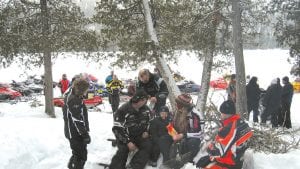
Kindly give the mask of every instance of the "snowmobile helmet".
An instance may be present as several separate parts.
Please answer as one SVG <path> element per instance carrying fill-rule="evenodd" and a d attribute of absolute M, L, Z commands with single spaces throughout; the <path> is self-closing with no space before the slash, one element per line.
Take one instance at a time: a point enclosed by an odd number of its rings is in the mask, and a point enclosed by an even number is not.
<path fill-rule="evenodd" d="M 226 100 L 228 101 L 224 101 L 221 105 L 219 111 L 224 114 L 229 114 L 233 115 L 236 114 L 236 111 L 234 102 L 231 100 Z"/>
<path fill-rule="evenodd" d="M 133 97 L 129 100 L 131 100 L 131 102 L 136 103 L 143 99 L 146 99 L 144 98 L 148 99 L 148 95 L 145 91 L 141 89 L 142 90 L 137 90 Z"/>
<path fill-rule="evenodd" d="M 165 112 L 169 113 L 169 108 L 166 106 L 162 106 L 159 110 L 159 112 Z"/>

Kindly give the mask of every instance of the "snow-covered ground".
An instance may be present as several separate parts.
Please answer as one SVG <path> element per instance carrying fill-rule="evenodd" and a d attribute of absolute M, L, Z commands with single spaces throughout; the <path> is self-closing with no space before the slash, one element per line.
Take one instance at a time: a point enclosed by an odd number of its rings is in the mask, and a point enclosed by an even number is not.
<path fill-rule="evenodd" d="M 71 153 L 68 141 L 64 138 L 62 112 L 60 107 L 55 109 L 57 118 L 53 119 L 46 116 L 44 112 L 44 106 L 35 107 L 31 107 L 29 102 L 20 102 L 15 104 L 5 103 L 0 103 L 0 169 L 65 169 Z M 110 142 L 106 141 L 107 138 L 114 138 L 111 129 L 113 120 L 110 106 L 106 99 L 103 105 L 98 106 L 102 111 L 96 111 L 90 110 L 89 115 L 92 143 L 88 145 L 88 158 L 85 169 L 101 169 L 95 164 L 98 162 L 108 163 L 115 152 L 116 148 L 112 147 Z M 245 58 L 246 74 L 257 76 L 261 87 L 266 88 L 270 83 L 273 78 L 289 75 L 291 65 L 287 62 L 288 50 L 248 50 L 244 51 Z M 87 63 L 83 60 L 75 58 L 70 56 L 66 58 L 58 58 L 53 65 L 53 76 L 55 81 L 59 80 L 62 73 L 66 73 L 70 77 L 81 72 L 93 73 L 102 83 L 106 75 L 109 74 L 111 68 L 108 61 L 102 63 L 101 67 L 96 63 Z M 254 153 L 255 169 L 280 169 L 284 168 L 293 169 L 300 169 L 300 150 L 293 150 L 286 154 L 274 154 Z M 200 84 L 202 69 L 202 64 L 193 56 L 187 56 L 185 53 L 179 58 L 178 65 L 171 64 L 171 68 L 177 70 L 184 76 Z M 0 71 L 1 82 L 8 82 L 13 79 L 21 79 L 20 74 L 24 74 L 24 69 L 16 65 L 9 67 Z M 291 115 L 293 128 L 300 128 L 300 116 L 299 112 L 300 94 L 295 94 L 293 100 L 291 111 Z M 118 76 L 124 79 L 133 78 L 137 75 L 137 71 L 124 71 L 117 68 L 113 68 Z M 218 104 L 223 100 L 224 91 L 217 91 L 212 99 Z M 27 72 L 29 74 L 36 74 L 41 73 L 44 69 L 35 69 Z M 213 71 L 213 79 L 223 75 Z M 188 169 L 196 169 L 190 163 L 183 168 Z M 42 96 L 37 96 L 37 100 L 44 102 Z M 58 89 L 55 89 L 55 96 L 59 95 Z M 229 69 L 223 73 L 229 73 Z M 150 66 L 145 66 L 151 68 Z M 151 167 L 146 168 L 151 169 Z"/>

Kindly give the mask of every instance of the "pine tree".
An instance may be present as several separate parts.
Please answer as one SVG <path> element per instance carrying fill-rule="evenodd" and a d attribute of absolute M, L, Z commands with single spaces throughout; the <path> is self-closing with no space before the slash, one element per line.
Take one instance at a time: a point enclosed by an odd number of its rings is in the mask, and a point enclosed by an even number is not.
<path fill-rule="evenodd" d="M 294 66 L 291 70 L 291 74 L 296 76 L 300 76 L 300 4 L 299 0 L 291 0 L 287 1 L 283 0 L 272 0 L 269 6 L 270 6 L 269 10 L 272 14 L 276 16 L 277 21 L 275 25 L 275 35 L 277 38 L 277 42 L 284 47 L 288 46 L 290 49 L 290 56 L 292 60 Z"/>

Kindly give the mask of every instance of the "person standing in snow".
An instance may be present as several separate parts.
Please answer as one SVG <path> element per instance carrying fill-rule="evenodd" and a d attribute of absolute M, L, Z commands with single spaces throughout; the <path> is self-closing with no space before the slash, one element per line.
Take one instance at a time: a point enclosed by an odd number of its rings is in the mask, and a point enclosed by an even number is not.
<path fill-rule="evenodd" d="M 138 75 L 138 79 L 139 79 L 136 86 L 136 90 L 141 89 L 145 90 L 148 95 L 150 95 L 150 105 L 154 105 L 153 109 L 155 113 L 155 116 L 159 116 L 159 109 L 163 106 L 165 106 L 167 97 L 168 97 L 169 92 L 167 86 L 165 82 L 162 78 L 155 74 L 153 74 L 147 69 L 143 69 L 139 71 Z"/>
<path fill-rule="evenodd" d="M 115 74 L 113 76 L 112 82 L 111 80 L 107 85 L 106 88 L 109 94 L 109 102 L 111 105 L 113 114 L 117 109 L 118 109 L 120 101 L 120 93 L 121 91 L 124 87 L 123 82 L 119 80 Z"/>
<path fill-rule="evenodd" d="M 234 74 L 232 74 L 230 78 L 230 81 L 228 85 L 227 92 L 228 96 L 228 100 L 233 100 L 231 101 L 236 102 L 236 75 Z"/>
<path fill-rule="evenodd" d="M 60 89 L 61 87 L 61 94 L 63 95 L 67 89 L 68 89 L 70 85 L 70 81 L 67 79 L 67 75 L 65 74 L 63 74 L 62 77 L 63 78 L 59 81 L 58 86 Z"/>
<path fill-rule="evenodd" d="M 150 157 L 151 150 L 152 146 L 149 136 L 149 130 L 150 110 L 146 104 L 148 99 L 148 95 L 145 91 L 141 90 L 137 90 L 134 96 L 127 102 L 120 107 L 114 114 L 114 124 L 112 130 L 116 137 L 118 149 L 116 153 L 113 157 L 110 164 L 109 169 L 143 169 L 146 165 Z M 127 166 L 126 165 L 129 151 L 137 151 Z"/>
<path fill-rule="evenodd" d="M 266 91 L 266 93 L 265 95 L 262 103 L 265 108 L 264 111 L 261 116 L 261 123 L 264 124 L 266 123 L 268 116 L 272 115 L 271 116 L 271 121 L 273 129 L 274 128 L 278 127 L 278 114 L 280 110 L 282 88 L 280 84 L 280 79 L 278 78 L 276 78 L 271 81 L 271 84 Z"/>
<path fill-rule="evenodd" d="M 83 101 L 84 96 L 86 95 L 89 87 L 89 83 L 85 80 L 81 78 L 75 80 L 72 88 L 65 94 L 63 110 L 64 128 L 64 132 L 66 137 L 69 141 L 72 152 L 72 155 L 69 161 L 68 166 L 69 169 L 83 169 L 85 163 L 87 159 L 87 146 L 91 141 L 89 133 L 89 123 L 88 118 L 87 109 Z"/>
<path fill-rule="evenodd" d="M 261 91 L 258 84 L 257 83 L 257 77 L 253 76 L 250 80 L 246 87 L 247 103 L 248 112 L 248 116 L 249 116 L 251 111 L 253 111 L 253 122 L 258 122 L 258 118 L 259 112 L 258 110 L 259 102 Z"/>
<path fill-rule="evenodd" d="M 294 90 L 292 85 L 289 81 L 289 79 L 286 75 L 285 77 L 283 77 L 282 81 L 284 85 L 282 89 L 281 100 L 281 104 L 282 108 L 280 112 L 279 113 L 278 121 L 279 125 L 284 127 L 288 128 L 288 129 L 292 127 L 291 123 L 290 114 L 290 109 L 293 96 L 293 94 Z"/>

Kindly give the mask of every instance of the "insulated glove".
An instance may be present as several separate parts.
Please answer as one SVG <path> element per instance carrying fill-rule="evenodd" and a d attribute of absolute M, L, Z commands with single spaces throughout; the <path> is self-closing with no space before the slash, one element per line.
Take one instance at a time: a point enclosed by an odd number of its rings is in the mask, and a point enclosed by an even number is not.
<path fill-rule="evenodd" d="M 200 167 L 203 168 L 207 166 L 211 161 L 210 162 L 210 158 L 208 155 L 206 156 L 201 157 L 197 163 L 196 162 L 196 167 Z"/>
<path fill-rule="evenodd" d="M 89 144 L 91 141 L 90 135 L 88 133 L 83 135 L 82 134 L 83 140 L 83 141 L 85 144 Z"/>

